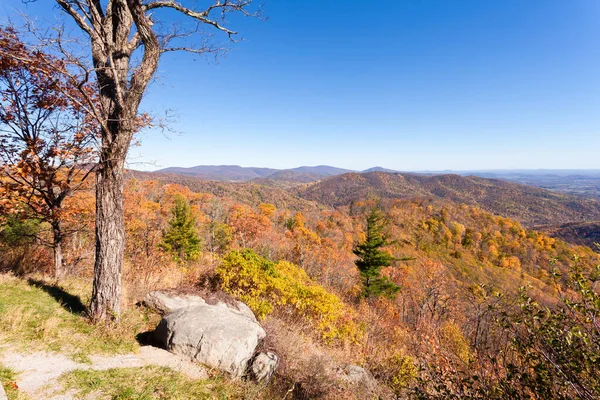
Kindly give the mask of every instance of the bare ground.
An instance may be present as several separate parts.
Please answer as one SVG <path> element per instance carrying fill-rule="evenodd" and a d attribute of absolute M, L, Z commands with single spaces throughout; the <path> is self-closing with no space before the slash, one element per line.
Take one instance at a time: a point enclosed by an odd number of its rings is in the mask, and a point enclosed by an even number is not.
<path fill-rule="evenodd" d="M 64 400 L 74 400 L 74 393 L 70 392 L 64 393 L 58 379 L 63 373 L 78 369 L 105 370 L 115 368 L 141 367 L 152 365 L 168 367 L 184 374 L 193 379 L 207 379 L 207 371 L 202 367 L 165 350 L 150 346 L 141 346 L 139 353 L 109 356 L 94 355 L 89 357 L 92 363 L 82 363 L 76 362 L 62 354 L 49 352 L 15 352 L 5 347 L 0 354 L 0 363 L 18 373 L 17 381 L 18 389 L 33 399 Z"/>

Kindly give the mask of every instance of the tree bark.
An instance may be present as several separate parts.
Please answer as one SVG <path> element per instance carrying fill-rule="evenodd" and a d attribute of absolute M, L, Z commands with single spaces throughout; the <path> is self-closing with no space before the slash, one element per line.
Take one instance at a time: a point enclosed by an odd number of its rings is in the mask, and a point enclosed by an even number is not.
<path fill-rule="evenodd" d="M 63 236 L 60 224 L 59 222 L 52 223 L 53 237 L 54 268 L 55 279 L 58 280 L 62 278 L 64 272 L 63 269 L 63 261 L 62 246 Z"/>
<path fill-rule="evenodd" d="M 153 28 L 156 22 L 161 23 L 152 10 L 166 9 L 176 12 L 180 16 L 212 27 L 231 36 L 237 34 L 209 15 L 237 12 L 246 15 L 254 15 L 245 10 L 252 0 L 216 1 L 201 11 L 185 7 L 177 1 L 112 0 L 107 2 L 86 0 L 55 0 L 58 4 L 90 39 L 92 61 L 97 80 L 102 107 L 95 115 L 102 127 L 102 147 L 97 174 L 96 203 L 96 257 L 94 269 L 94 284 L 89 316 L 94 320 L 119 319 L 124 244 L 123 199 L 123 181 L 124 165 L 133 132 L 142 121 L 138 119 L 138 109 L 144 93 L 157 68 L 161 54 L 167 51 L 189 51 L 200 54 L 212 50 L 204 47 L 194 48 L 171 46 L 173 41 L 184 38 L 196 33 L 197 29 L 181 32 L 175 28 L 173 34 L 163 37 Z M 136 65 L 130 65 L 131 58 L 138 49 L 140 57 L 136 57 Z"/>
<path fill-rule="evenodd" d="M 118 320 L 120 309 L 122 270 L 125 236 L 125 232 L 123 216 L 123 186 L 124 160 L 111 160 L 107 152 L 103 152 L 99 170 L 97 171 L 96 194 L 96 224 L 95 228 L 96 244 L 93 289 L 89 312 L 92 320 L 97 321 Z"/>

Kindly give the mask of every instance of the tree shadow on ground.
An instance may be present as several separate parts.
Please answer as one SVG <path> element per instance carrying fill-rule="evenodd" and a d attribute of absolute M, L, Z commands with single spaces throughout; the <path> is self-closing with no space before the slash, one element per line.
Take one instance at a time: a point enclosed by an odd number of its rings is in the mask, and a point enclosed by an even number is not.
<path fill-rule="evenodd" d="M 73 295 L 67 292 L 58 285 L 52 285 L 42 281 L 30 278 L 27 280 L 28 284 L 44 291 L 54 298 L 65 310 L 77 315 L 85 315 L 87 311 L 87 307 L 82 302 L 79 296 Z"/>

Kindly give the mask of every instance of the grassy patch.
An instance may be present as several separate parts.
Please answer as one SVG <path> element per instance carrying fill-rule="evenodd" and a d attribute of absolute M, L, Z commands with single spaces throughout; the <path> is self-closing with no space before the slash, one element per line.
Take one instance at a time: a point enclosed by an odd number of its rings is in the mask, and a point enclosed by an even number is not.
<path fill-rule="evenodd" d="M 214 378 L 206 380 L 193 380 L 166 367 L 149 366 L 138 368 L 118 368 L 100 371 L 96 370 L 75 370 L 62 375 L 59 380 L 65 390 L 75 389 L 78 393 L 77 397 L 83 399 L 88 397 L 113 399 L 118 400 L 133 400 L 176 399 L 180 400 L 205 399 L 232 399 L 243 398 L 243 388 L 241 383 L 234 383 L 228 382 L 221 378 Z"/>
<path fill-rule="evenodd" d="M 0 382 L 5 390 L 7 396 L 9 400 L 26 400 L 27 398 L 20 392 L 16 386 L 16 373 L 12 370 L 1 365 L 0 366 Z"/>
<path fill-rule="evenodd" d="M 18 348 L 32 350 L 47 350 L 59 352 L 72 356 L 78 361 L 84 361 L 88 354 L 121 354 L 138 351 L 138 344 L 135 339 L 136 334 L 154 327 L 157 322 L 156 317 L 135 309 L 126 310 L 123 314 L 121 323 L 106 326 L 90 324 L 85 317 L 85 306 L 87 299 L 81 300 L 83 293 L 89 292 L 89 287 L 74 281 L 64 286 L 58 286 L 39 280 L 22 280 L 9 275 L 0 275 L 0 337 Z"/>

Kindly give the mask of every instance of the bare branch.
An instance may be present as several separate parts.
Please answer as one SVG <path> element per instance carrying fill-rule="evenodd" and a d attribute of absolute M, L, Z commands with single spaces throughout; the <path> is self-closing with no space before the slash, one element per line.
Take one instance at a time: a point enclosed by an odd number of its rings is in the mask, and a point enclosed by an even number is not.
<path fill-rule="evenodd" d="M 210 6 L 203 11 L 196 11 L 186 7 L 173 0 L 158 0 L 148 3 L 144 6 L 145 10 L 149 10 L 163 8 L 169 8 L 175 10 L 201 22 L 212 26 L 228 34 L 230 38 L 238 32 L 233 31 L 220 24 L 217 20 L 210 18 L 209 14 L 214 10 L 219 9 L 224 13 L 234 11 L 240 12 L 245 15 L 253 15 L 246 10 L 246 7 L 251 4 L 251 0 L 246 0 L 233 2 L 226 0 L 223 2 L 219 0 L 214 4 Z"/>
<path fill-rule="evenodd" d="M 80 14 L 75 9 L 68 1 L 64 0 L 56 0 L 59 6 L 72 17 L 79 27 L 91 37 L 93 36 L 93 30 L 88 24 L 85 18 Z"/>

